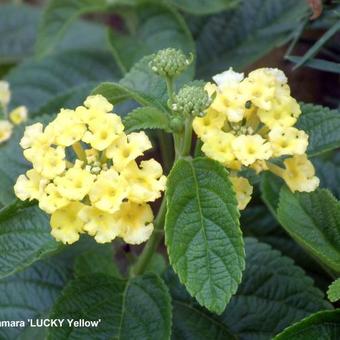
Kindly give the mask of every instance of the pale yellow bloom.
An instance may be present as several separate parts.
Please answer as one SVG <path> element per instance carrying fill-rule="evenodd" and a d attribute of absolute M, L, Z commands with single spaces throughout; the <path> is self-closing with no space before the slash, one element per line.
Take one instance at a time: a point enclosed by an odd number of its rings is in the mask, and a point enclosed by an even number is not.
<path fill-rule="evenodd" d="M 114 114 L 106 114 L 106 115 L 96 119 L 93 119 L 88 123 L 89 127 L 89 131 L 87 131 L 83 137 L 83 141 L 89 144 L 94 148 L 101 151 L 107 148 L 116 140 L 122 135 L 124 128 L 120 117 Z"/>
<path fill-rule="evenodd" d="M 26 121 L 27 119 L 28 111 L 26 107 L 24 106 L 20 106 L 16 108 L 9 113 L 9 117 L 12 123 L 16 125 L 18 125 Z"/>
<path fill-rule="evenodd" d="M 101 210 L 109 213 L 113 213 L 119 210 L 120 206 L 122 202 L 127 196 L 128 188 L 127 190 L 128 183 L 123 176 L 118 174 L 114 169 L 110 169 L 102 172 L 98 175 L 96 182 L 92 186 L 89 195 L 92 204 L 97 208 Z"/>
<path fill-rule="evenodd" d="M 49 179 L 53 179 L 54 177 L 59 175 L 63 173 L 66 168 L 65 149 L 60 146 L 55 147 L 57 148 L 51 147 L 45 149 L 43 154 L 39 154 L 39 151 L 34 148 L 29 149 L 25 150 L 25 156 L 28 154 L 33 157 L 34 162 L 33 165 L 34 169 L 38 171 L 41 175 Z M 38 152 L 35 154 L 33 153 Z"/>
<path fill-rule="evenodd" d="M 93 207 L 88 206 L 84 206 L 80 211 L 79 216 L 84 224 L 83 229 L 88 232 L 89 235 L 94 236 L 95 240 L 99 243 L 105 243 L 110 242 L 116 238 L 120 233 L 120 226 L 116 222 L 116 220 L 113 215 L 100 210 Z"/>
<path fill-rule="evenodd" d="M 127 135 L 123 135 L 117 139 L 107 148 L 106 152 L 106 156 L 111 159 L 112 159 L 114 168 L 118 171 L 122 171 L 130 162 L 138 157 L 143 155 L 146 150 L 151 149 L 152 145 L 147 135 L 143 132 L 139 132 L 137 133 L 131 133 Z"/>
<path fill-rule="evenodd" d="M 198 137 L 202 139 L 204 141 L 207 139 L 210 134 L 214 134 L 217 131 L 221 130 L 224 125 L 226 118 L 225 114 L 219 112 L 214 110 L 211 108 L 209 108 L 206 114 L 202 117 L 195 117 L 193 121 L 193 128 Z"/>
<path fill-rule="evenodd" d="M 1 107 L 6 108 L 10 101 L 11 95 L 10 89 L 9 87 L 9 83 L 5 81 L 0 81 L 0 106 L 3 106 Z"/>
<path fill-rule="evenodd" d="M 84 103 L 85 106 L 89 109 L 94 109 L 100 111 L 106 112 L 107 113 L 112 111 L 113 110 L 113 106 L 111 103 L 110 104 L 106 98 L 100 95 L 98 95 L 88 96 Z"/>
<path fill-rule="evenodd" d="M 253 163 L 257 160 L 266 160 L 270 158 L 272 154 L 271 147 L 270 143 L 269 143 L 259 135 L 240 135 L 233 140 L 232 145 L 232 149 L 237 159 L 241 161 L 245 165 L 247 166 Z"/>
<path fill-rule="evenodd" d="M 210 135 L 205 141 L 202 147 L 202 151 L 203 151 L 205 155 L 227 166 L 231 162 L 233 162 L 236 158 L 232 149 L 232 143 L 236 138 L 233 134 L 224 132 L 218 129 L 215 133 Z"/>
<path fill-rule="evenodd" d="M 251 163 L 250 167 L 251 168 L 258 174 L 263 171 L 268 170 L 268 168 L 267 164 L 265 160 L 259 160 L 255 161 L 252 165 Z"/>
<path fill-rule="evenodd" d="M 14 187 L 14 190 L 17 197 L 23 201 L 27 200 L 27 199 L 31 200 L 35 199 L 39 200 L 44 193 L 44 189 L 49 182 L 49 180 L 43 178 L 36 170 L 32 169 L 27 171 L 26 175 L 20 175 L 18 178 Z"/>
<path fill-rule="evenodd" d="M 50 222 L 52 229 L 51 233 L 54 238 L 58 241 L 60 241 L 66 244 L 71 244 L 79 240 L 79 234 L 83 232 L 83 227 L 84 223 L 79 217 L 79 213 L 84 206 L 82 203 L 77 202 L 73 202 L 68 205 L 60 209 L 55 211 L 51 216 Z"/>
<path fill-rule="evenodd" d="M 224 89 L 225 87 L 229 87 L 240 83 L 244 78 L 244 73 L 240 73 L 233 71 L 232 67 L 231 66 L 228 70 L 216 75 L 212 77 L 215 82 L 218 86 L 219 88 Z"/>
<path fill-rule="evenodd" d="M 308 159 L 306 155 L 296 155 L 284 161 L 285 168 L 282 172 L 281 176 L 285 181 L 291 191 L 308 192 L 314 191 L 319 185 L 319 178 L 315 176 L 315 170 L 313 165 Z"/>
<path fill-rule="evenodd" d="M 42 196 L 41 194 L 39 198 L 39 207 L 47 213 L 51 214 L 55 212 L 55 211 L 64 207 L 70 203 L 68 199 L 61 195 L 57 188 L 55 184 L 51 183 L 44 188 Z"/>
<path fill-rule="evenodd" d="M 56 142 L 59 145 L 67 147 L 81 140 L 86 132 L 86 126 L 79 117 L 75 115 L 73 110 L 62 109 L 54 121 L 49 124 L 46 128 L 46 131 L 54 134 Z"/>
<path fill-rule="evenodd" d="M 54 181 L 60 194 L 66 198 L 70 200 L 82 200 L 90 191 L 95 180 L 96 176 L 79 167 L 74 167 L 67 170 L 66 171 L 63 176 L 55 177 Z"/>
<path fill-rule="evenodd" d="M 153 159 L 145 161 L 142 161 L 139 168 L 135 161 L 130 162 L 122 172 L 122 174 L 126 180 L 128 184 L 128 198 L 132 201 L 138 203 L 150 202 L 154 201 L 161 196 L 161 192 L 165 190 L 166 178 L 163 174 L 162 168 L 160 164 Z"/>
<path fill-rule="evenodd" d="M 6 141 L 11 137 L 13 128 L 12 124 L 6 120 L 0 120 L 0 144 Z"/>
<path fill-rule="evenodd" d="M 118 212 L 114 214 L 114 219 L 120 231 L 120 235 L 126 243 L 133 244 L 139 244 L 145 242 L 149 238 L 152 233 L 154 227 L 152 223 L 153 219 L 153 213 L 150 206 L 147 204 L 139 204 L 131 202 L 124 202 Z"/>
<path fill-rule="evenodd" d="M 304 131 L 291 127 L 284 128 L 280 127 L 275 127 L 268 133 L 269 140 L 271 144 L 274 157 L 278 157 L 284 155 L 300 155 L 304 154 L 307 148 L 308 144 L 308 135 Z"/>
<path fill-rule="evenodd" d="M 24 149 L 28 149 L 28 148 L 32 147 L 32 146 L 37 138 L 43 134 L 43 125 L 40 123 L 35 123 L 35 124 L 25 127 L 24 135 L 21 140 L 20 142 L 20 146 Z"/>
<path fill-rule="evenodd" d="M 238 204 L 238 208 L 239 210 L 243 210 L 247 206 L 251 199 L 251 196 L 253 191 L 253 187 L 252 187 L 247 179 L 243 177 L 230 176 L 229 178 L 233 186 L 234 191 L 235 191 Z"/>

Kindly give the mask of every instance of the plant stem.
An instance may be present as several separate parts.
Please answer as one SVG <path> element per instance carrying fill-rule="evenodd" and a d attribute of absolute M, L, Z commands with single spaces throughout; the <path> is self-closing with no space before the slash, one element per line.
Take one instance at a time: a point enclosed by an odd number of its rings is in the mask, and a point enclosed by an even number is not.
<path fill-rule="evenodd" d="M 192 142 L 192 123 L 193 119 L 191 116 L 187 118 L 185 124 L 185 128 L 184 135 L 182 143 L 181 155 L 182 157 L 187 156 L 190 154 Z"/>
<path fill-rule="evenodd" d="M 164 168 L 166 175 L 170 170 L 173 163 L 174 156 L 173 153 L 171 135 L 167 134 L 163 131 L 159 131 L 158 134 L 158 139 L 163 162 L 164 164 Z"/>
<path fill-rule="evenodd" d="M 152 257 L 163 237 L 162 229 L 164 225 L 166 210 L 166 199 L 164 196 L 161 205 L 156 218 L 154 222 L 154 229 L 153 233 L 148 241 L 145 246 L 135 265 L 131 268 L 130 275 L 133 277 L 144 273 L 145 270 Z"/>
<path fill-rule="evenodd" d="M 80 143 L 81 142 L 77 142 L 73 144 L 72 147 L 75 153 L 78 158 L 79 159 L 83 161 L 86 161 L 86 156 L 85 152 Z"/>
<path fill-rule="evenodd" d="M 173 103 L 174 89 L 174 83 L 173 78 L 170 77 L 166 77 L 165 80 L 166 80 L 167 90 L 169 101 L 170 107 L 170 109 Z"/>

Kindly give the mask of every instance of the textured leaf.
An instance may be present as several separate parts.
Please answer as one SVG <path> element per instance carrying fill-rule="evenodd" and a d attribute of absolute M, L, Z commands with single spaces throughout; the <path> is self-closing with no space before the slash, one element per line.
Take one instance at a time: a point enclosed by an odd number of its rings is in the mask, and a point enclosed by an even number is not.
<path fill-rule="evenodd" d="M 21 147 L 20 148 L 19 142 L 23 134 L 24 128 L 23 126 L 15 127 L 14 131 L 10 139 L 5 143 L 0 145 L 0 189 L 0 205 L 6 205 L 12 202 L 16 198 L 13 187 L 16 181 L 17 177 L 21 174 L 25 173 L 29 167 L 29 163 L 24 159 Z"/>
<path fill-rule="evenodd" d="M 324 339 L 335 340 L 339 338 L 340 334 L 340 309 L 332 311 L 325 311 L 319 312 L 310 316 L 288 328 L 274 338 L 276 340 L 295 340 L 318 339 Z"/>
<path fill-rule="evenodd" d="M 328 309 L 332 306 L 325 301 L 323 292 L 313 286 L 313 280 L 307 276 L 301 268 L 297 267 L 291 259 L 282 255 L 279 251 L 274 250 L 269 246 L 263 243 L 259 243 L 254 239 L 248 238 L 246 244 L 246 269 L 243 280 L 236 295 L 230 302 L 222 316 L 223 321 L 228 325 L 230 329 L 242 339 L 268 339 L 279 332 L 287 326 L 314 312 L 324 309 Z"/>
<path fill-rule="evenodd" d="M 303 1 L 288 0 L 284 1 L 278 0 L 253 0 L 251 1 L 242 1 L 240 5 L 233 10 L 202 18 L 195 19 L 192 24 L 193 35 L 197 43 L 197 69 L 199 77 L 211 77 L 212 75 L 223 71 L 231 66 L 237 69 L 243 68 L 265 55 L 272 49 L 288 41 L 299 24 L 301 19 L 306 15 L 307 9 L 307 4 Z"/>
<path fill-rule="evenodd" d="M 260 189 L 261 187 L 261 195 L 262 199 L 265 203 L 273 215 L 276 216 L 276 212 L 279 202 L 279 197 L 280 191 L 283 185 L 284 185 L 284 181 L 280 178 L 269 172 L 267 172 L 262 175 Z"/>
<path fill-rule="evenodd" d="M 70 318 L 79 319 L 84 317 L 88 320 L 101 320 L 97 328 L 78 328 L 74 327 L 50 328 L 48 339 L 86 338 L 107 339 L 170 339 L 171 315 L 170 298 L 165 285 L 160 278 L 153 274 L 149 274 L 126 281 L 121 280 L 100 274 L 94 274 L 89 276 L 76 279 L 67 286 L 58 300 L 52 311 L 51 318 Z"/>
<path fill-rule="evenodd" d="M 336 301 L 340 300 L 340 278 L 339 278 L 333 282 L 329 287 L 329 288 L 327 292 L 328 299 L 332 302 L 336 302 Z"/>
<path fill-rule="evenodd" d="M 81 15 L 87 13 L 103 11 L 107 9 L 109 5 L 134 3 L 134 0 L 50 0 L 47 5 L 40 22 L 36 50 L 39 55 L 44 55 L 51 52 L 55 46 L 57 42 L 61 40 L 71 23 Z"/>
<path fill-rule="evenodd" d="M 338 199 L 340 199 L 340 154 L 336 149 L 334 155 L 328 159 L 314 158 L 312 160 L 316 170 L 316 174 L 320 180 L 320 187 L 326 188 L 330 190 L 334 195 Z"/>
<path fill-rule="evenodd" d="M 339 63 L 323 60 L 324 59 L 313 58 L 305 63 L 304 66 L 310 68 L 333 73 L 340 74 L 340 65 Z M 286 59 L 296 64 L 300 63 L 302 59 L 302 57 L 294 56 L 287 56 Z"/>
<path fill-rule="evenodd" d="M 0 46 L 0 63 L 10 63 L 17 62 L 33 53 L 34 46 L 36 38 L 38 22 L 41 14 L 40 8 L 22 4 L 18 5 L 8 4 L 2 4 L 0 7 L 0 33 L 1 37 Z M 73 27 L 68 31 L 64 38 L 59 42 L 57 50 L 61 50 L 85 48 L 103 48 L 105 45 L 105 35 L 103 27 L 92 23 L 88 23 L 77 21 Z"/>
<path fill-rule="evenodd" d="M 165 112 L 158 109 L 154 107 L 142 107 L 134 110 L 129 113 L 124 119 L 124 123 L 126 130 L 130 131 L 134 131 L 142 129 L 161 129 L 169 131 L 169 116 Z"/>
<path fill-rule="evenodd" d="M 121 275 L 117 266 L 114 261 L 112 245 L 110 244 L 108 245 L 101 245 L 99 249 L 97 249 L 85 252 L 78 257 L 75 262 L 75 275 L 79 277 L 82 276 L 86 276 L 92 274 L 100 273 L 119 278 L 121 278 Z"/>
<path fill-rule="evenodd" d="M 200 304 L 217 313 L 222 313 L 231 296 L 235 293 L 240 282 L 244 265 L 244 252 L 242 234 L 239 226 L 237 204 L 226 170 L 216 162 L 205 158 L 198 158 L 193 160 L 179 160 L 172 170 L 168 178 L 167 189 L 167 197 L 168 209 L 165 228 L 166 242 L 171 264 L 190 293 Z"/>
<path fill-rule="evenodd" d="M 0 277 L 4 277 L 14 273 L 30 265 L 48 253 L 57 249 L 57 243 L 50 234 L 50 226 L 48 217 L 36 207 L 29 207 L 8 213 L 6 209 L 0 210 Z"/>
<path fill-rule="evenodd" d="M 186 53 L 195 52 L 195 46 L 191 34 L 182 17 L 172 8 L 156 2 L 152 4 L 138 6 L 133 9 L 134 19 L 134 27 L 131 33 L 126 32 L 110 31 L 109 36 L 109 40 L 118 65 L 119 65 L 124 73 L 128 71 L 133 65 L 143 57 L 149 55 L 162 49 L 172 47 L 181 49 Z M 194 67 L 191 67 L 191 73 L 193 76 Z"/>
<path fill-rule="evenodd" d="M 64 96 L 70 93 L 71 90 L 81 89 L 87 84 L 93 85 L 102 81 L 115 81 L 117 78 L 118 70 L 113 62 L 109 52 L 85 50 L 74 50 L 76 51 L 61 52 L 41 60 L 28 61 L 15 68 L 8 74 L 7 79 L 10 82 L 13 94 L 11 104 L 12 107 L 22 105 L 26 105 L 31 112 L 38 112 L 52 100 L 58 96 Z"/>
<path fill-rule="evenodd" d="M 246 256 L 246 267 L 241 284 L 236 294 L 231 300 L 223 314 L 218 317 L 200 306 L 191 298 L 172 271 L 168 271 L 165 278 L 171 292 L 173 304 L 173 333 L 175 339 L 189 339 L 201 340 L 237 338 L 243 340 L 269 339 L 289 325 L 316 311 L 331 308 L 330 304 L 323 300 L 323 293 L 313 286 L 312 280 L 298 267 L 294 265 L 292 260 L 282 255 L 277 251 L 272 249 L 267 245 L 259 242 L 252 238 L 245 238 Z"/>
<path fill-rule="evenodd" d="M 297 123 L 297 128 L 305 130 L 309 137 L 309 143 L 307 151 L 310 156 L 316 155 L 326 151 L 334 149 L 340 146 L 340 136 L 339 132 L 340 126 L 340 110 L 331 110 L 328 108 L 317 105 L 309 104 L 304 104 L 301 108 L 303 113 L 300 117 Z"/>
<path fill-rule="evenodd" d="M 324 264 L 336 272 L 340 273 L 340 204 L 329 191 L 323 189 L 319 189 L 311 193 L 297 193 L 293 194 L 286 186 L 281 191 L 279 205 L 277 213 L 279 221 L 292 238 L 311 254 Z"/>
<path fill-rule="evenodd" d="M 17 327 L 19 328 L 0 327 L 0 339 L 32 339 L 32 331 L 34 328 L 27 327 L 27 319 L 45 318 L 65 284 L 70 277 L 70 272 L 63 262 L 58 259 L 54 258 L 47 261 L 44 260 L 37 262 L 29 268 L 21 272 L 4 279 L 0 280 L 0 320 L 17 321 L 21 320 L 26 322 L 26 328 Z M 42 339 L 45 329 L 41 328 L 36 328 L 37 334 L 35 334 L 35 339 Z"/>
<path fill-rule="evenodd" d="M 167 0 L 172 4 L 180 9 L 184 11 L 192 14 L 203 15 L 215 13 L 219 12 L 223 10 L 231 8 L 238 4 L 240 0 L 184 0 Z"/>

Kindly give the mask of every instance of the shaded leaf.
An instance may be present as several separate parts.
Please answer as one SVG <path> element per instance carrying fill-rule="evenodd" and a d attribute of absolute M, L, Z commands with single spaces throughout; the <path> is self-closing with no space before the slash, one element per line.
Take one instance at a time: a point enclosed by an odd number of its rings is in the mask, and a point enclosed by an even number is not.
<path fill-rule="evenodd" d="M 182 10 L 191 14 L 201 15 L 205 15 L 219 12 L 223 10 L 232 8 L 240 2 L 240 0 L 183 0 L 168 0 L 168 2 Z"/>
<path fill-rule="evenodd" d="M 329 287 L 329 288 L 327 292 L 328 299 L 332 302 L 336 302 L 336 301 L 340 300 L 340 278 L 339 278 L 333 282 Z"/>

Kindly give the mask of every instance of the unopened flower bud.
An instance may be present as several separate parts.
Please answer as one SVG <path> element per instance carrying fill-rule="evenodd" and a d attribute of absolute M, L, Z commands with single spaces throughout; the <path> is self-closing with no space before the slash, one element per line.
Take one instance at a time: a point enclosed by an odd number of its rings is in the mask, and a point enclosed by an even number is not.
<path fill-rule="evenodd" d="M 184 120 L 179 117 L 174 117 L 170 122 L 170 127 L 173 132 L 179 132 L 183 131 L 184 127 Z"/>
<path fill-rule="evenodd" d="M 161 50 L 155 54 L 149 65 L 153 71 L 157 74 L 161 76 L 171 77 L 175 77 L 179 75 L 184 72 L 193 60 L 193 56 L 191 53 L 188 58 L 182 51 L 172 48 L 166 48 L 168 49 Z"/>
<path fill-rule="evenodd" d="M 199 116 L 203 116 L 206 109 L 210 106 L 211 102 L 211 98 L 209 96 L 207 91 L 202 87 L 204 86 L 193 84 L 195 85 L 185 85 L 178 93 L 174 98 L 173 105 L 172 103 L 171 109 L 176 112 L 186 115 Z"/>

